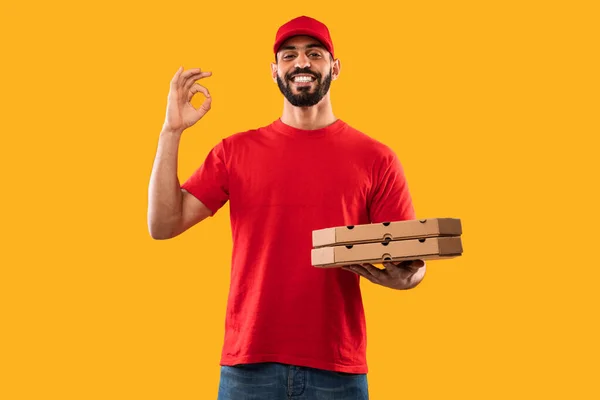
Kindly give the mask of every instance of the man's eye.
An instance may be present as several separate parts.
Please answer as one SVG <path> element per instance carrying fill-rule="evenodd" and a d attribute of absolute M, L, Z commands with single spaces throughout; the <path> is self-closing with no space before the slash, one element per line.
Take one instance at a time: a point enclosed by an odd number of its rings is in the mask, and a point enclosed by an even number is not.
<path fill-rule="evenodd" d="M 311 53 L 310 56 L 312 56 L 319 57 L 320 55 L 320 53 Z"/>
<path fill-rule="evenodd" d="M 284 55 L 283 57 L 284 59 L 288 59 L 293 58 L 293 55 L 287 54 L 289 55 Z"/>

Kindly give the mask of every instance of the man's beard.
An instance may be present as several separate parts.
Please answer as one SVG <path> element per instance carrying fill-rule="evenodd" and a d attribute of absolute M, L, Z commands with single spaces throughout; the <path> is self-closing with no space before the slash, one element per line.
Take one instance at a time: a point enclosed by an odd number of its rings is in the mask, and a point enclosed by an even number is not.
<path fill-rule="evenodd" d="M 322 80 L 322 75 L 307 68 L 303 69 L 297 69 L 285 75 L 285 83 L 277 74 L 277 81 L 280 91 L 291 104 L 298 107 L 308 107 L 316 105 L 327 93 L 330 87 L 332 78 L 331 75 L 331 68 L 328 75 Z M 290 85 L 293 84 L 293 76 L 299 74 L 307 74 L 315 77 L 315 90 L 311 93 L 311 86 L 300 87 L 296 89 L 301 93 L 295 94 L 293 93 Z"/>

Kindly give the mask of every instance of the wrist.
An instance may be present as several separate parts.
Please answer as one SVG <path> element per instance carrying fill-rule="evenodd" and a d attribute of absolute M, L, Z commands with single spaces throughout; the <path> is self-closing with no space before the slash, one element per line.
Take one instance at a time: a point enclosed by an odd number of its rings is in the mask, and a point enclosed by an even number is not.
<path fill-rule="evenodd" d="M 182 132 L 183 134 L 183 129 L 175 129 L 165 126 L 162 127 L 160 134 L 162 136 L 181 136 Z"/>

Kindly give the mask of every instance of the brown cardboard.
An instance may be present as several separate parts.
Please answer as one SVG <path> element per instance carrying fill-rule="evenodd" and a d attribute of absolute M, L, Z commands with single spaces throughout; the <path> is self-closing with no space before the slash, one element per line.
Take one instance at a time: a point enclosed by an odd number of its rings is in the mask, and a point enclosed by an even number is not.
<path fill-rule="evenodd" d="M 461 220 L 454 218 L 433 218 L 431 219 L 409 220 L 351 226 L 343 226 L 314 230 L 312 233 L 313 247 L 316 248 L 326 246 L 388 241 L 403 240 L 417 238 L 447 236 L 460 236 L 462 232 Z"/>
<path fill-rule="evenodd" d="M 345 265 L 365 263 L 382 263 L 388 261 L 394 262 L 419 259 L 426 260 L 445 259 L 460 256 L 463 250 L 461 236 L 435 237 L 384 242 L 324 247 L 311 249 L 312 266 L 325 268 Z"/>

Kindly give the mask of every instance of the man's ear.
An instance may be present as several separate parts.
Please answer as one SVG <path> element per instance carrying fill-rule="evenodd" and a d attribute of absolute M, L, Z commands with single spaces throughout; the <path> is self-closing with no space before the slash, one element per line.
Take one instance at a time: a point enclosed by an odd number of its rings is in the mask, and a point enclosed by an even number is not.
<path fill-rule="evenodd" d="M 278 67 L 277 69 L 277 64 L 272 62 L 271 65 L 271 70 L 272 78 L 274 82 L 277 82 L 277 73 Z"/>
<path fill-rule="evenodd" d="M 333 64 L 332 73 L 332 80 L 336 80 L 338 77 L 341 71 L 341 63 L 339 59 L 336 59 Z"/>

